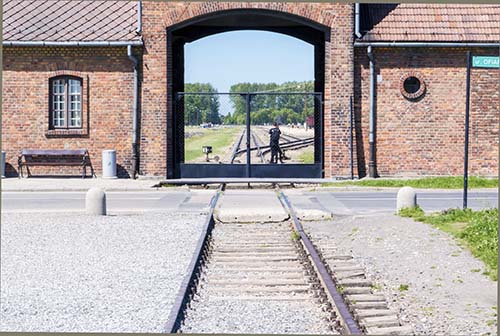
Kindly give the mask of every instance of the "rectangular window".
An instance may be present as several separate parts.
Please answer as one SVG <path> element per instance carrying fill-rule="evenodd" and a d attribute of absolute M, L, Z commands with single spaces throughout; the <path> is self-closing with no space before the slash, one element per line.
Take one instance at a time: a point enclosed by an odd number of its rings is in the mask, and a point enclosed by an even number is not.
<path fill-rule="evenodd" d="M 58 77 L 51 80 L 51 116 L 51 128 L 55 128 L 59 129 L 64 128 L 82 128 L 82 80 L 80 79 L 69 77 Z"/>

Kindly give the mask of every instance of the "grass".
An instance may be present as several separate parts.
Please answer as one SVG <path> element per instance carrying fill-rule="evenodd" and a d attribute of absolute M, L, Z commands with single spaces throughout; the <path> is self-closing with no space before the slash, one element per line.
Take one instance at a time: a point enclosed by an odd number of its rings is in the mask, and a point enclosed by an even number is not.
<path fill-rule="evenodd" d="M 205 155 L 202 151 L 202 146 L 212 146 L 213 151 L 210 155 L 211 158 L 217 155 L 222 159 L 223 150 L 235 142 L 237 135 L 241 133 L 241 128 L 235 127 L 227 127 L 223 128 L 218 128 L 214 129 L 210 128 L 204 129 L 198 128 L 194 131 L 202 134 L 196 135 L 185 139 L 185 163 L 191 162 L 205 156 Z"/>
<path fill-rule="evenodd" d="M 409 290 L 409 285 L 405 284 L 400 284 L 399 289 L 400 292 L 407 291 Z"/>
<path fill-rule="evenodd" d="M 459 176 L 444 176 L 442 177 L 430 177 L 411 179 L 370 179 L 353 181 L 331 182 L 322 184 L 322 186 L 354 186 L 377 187 L 391 187 L 398 188 L 408 186 L 415 188 L 444 189 L 459 189 L 463 188 L 463 177 Z M 498 178 L 487 178 L 471 176 L 468 180 L 468 187 L 472 189 L 477 188 L 498 188 Z"/>
<path fill-rule="evenodd" d="M 409 209 L 402 209 L 398 214 L 403 217 L 410 217 L 418 221 L 430 224 L 439 229 L 450 234 L 456 238 L 471 250 L 472 254 L 484 262 L 487 268 L 484 274 L 489 275 L 491 279 L 497 280 L 498 258 L 498 209 L 491 209 L 476 211 L 468 209 L 451 209 L 438 213 L 426 215 L 420 207 Z"/>
<path fill-rule="evenodd" d="M 298 158 L 299 161 L 304 164 L 313 164 L 314 162 L 314 152 L 311 150 L 307 150 L 300 154 Z"/>

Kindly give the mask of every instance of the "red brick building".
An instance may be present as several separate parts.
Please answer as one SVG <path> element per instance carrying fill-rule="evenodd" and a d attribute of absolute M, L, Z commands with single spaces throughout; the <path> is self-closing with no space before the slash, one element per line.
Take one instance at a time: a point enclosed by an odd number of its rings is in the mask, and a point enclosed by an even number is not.
<path fill-rule="evenodd" d="M 17 175 L 17 158 L 22 148 L 56 149 L 71 148 L 87 148 L 99 176 L 102 150 L 111 148 L 117 151 L 118 174 L 124 177 L 133 175 L 179 177 L 175 154 L 175 112 L 172 107 L 173 94 L 183 90 L 183 47 L 186 42 L 215 33 L 243 29 L 263 29 L 299 37 L 315 46 L 315 91 L 323 93 L 322 175 L 326 177 L 346 176 L 350 175 L 350 98 L 353 97 L 355 117 L 354 140 L 354 173 L 361 177 L 367 174 L 385 176 L 408 175 L 459 175 L 463 169 L 463 144 L 465 104 L 466 53 L 469 49 L 473 55 L 498 56 L 500 44 L 500 5 L 453 5 L 405 4 L 393 5 L 330 3 L 99 1 L 22 1 L 6 0 L 3 6 L 2 148 L 7 154 L 7 175 Z M 498 148 L 500 73 L 499 68 L 471 68 L 470 174 L 492 176 L 498 173 Z"/>

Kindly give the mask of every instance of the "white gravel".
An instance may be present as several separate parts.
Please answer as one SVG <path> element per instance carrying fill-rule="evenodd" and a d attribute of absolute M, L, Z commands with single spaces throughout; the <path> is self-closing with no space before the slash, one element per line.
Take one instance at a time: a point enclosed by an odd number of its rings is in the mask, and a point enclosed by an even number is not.
<path fill-rule="evenodd" d="M 497 284 L 481 273 L 486 268 L 481 261 L 473 257 L 468 250 L 462 247 L 451 237 L 445 233 L 428 225 L 392 215 L 377 215 L 375 216 L 348 216 L 329 222 L 304 223 L 306 229 L 313 237 L 313 241 L 320 246 L 337 246 L 339 251 L 353 254 L 356 260 L 366 271 L 367 277 L 374 281 L 379 292 L 383 293 L 388 301 L 390 308 L 398 312 L 403 324 L 411 324 L 418 335 L 473 335 L 496 334 L 497 310 Z M 404 290 L 404 285 L 408 285 L 408 290 Z"/>
<path fill-rule="evenodd" d="M 228 300 L 214 301 L 207 298 L 202 298 L 193 305 L 197 308 L 189 311 L 182 333 L 233 334 L 237 333 L 252 334 L 338 334 L 338 332 L 327 328 L 328 322 L 322 318 L 328 315 L 317 308 L 313 307 L 302 302 L 250 301 L 245 302 Z"/>
<path fill-rule="evenodd" d="M 339 334 L 328 327 L 332 324 L 327 321 L 330 314 L 322 310 L 321 305 L 314 297 L 314 293 L 306 288 L 310 282 L 304 273 L 306 269 L 299 260 L 273 261 L 267 258 L 282 256 L 298 257 L 291 236 L 290 223 L 265 223 L 223 224 L 217 223 L 212 233 L 213 250 L 205 267 L 203 279 L 198 288 L 196 298 L 187 312 L 182 333 L 201 333 L 232 334 L 236 333 L 257 334 Z M 285 268 L 290 275 L 298 276 L 299 286 L 305 286 L 305 292 L 293 292 L 286 278 L 282 279 L 276 273 Z M 261 252 L 267 248 L 275 247 L 275 243 L 290 248 L 293 252 Z M 264 288 L 254 282 L 265 281 L 269 284 Z M 237 258 L 231 262 L 220 260 L 223 258 Z M 220 253 L 225 249 L 233 249 L 230 253 Z M 259 251 L 261 256 L 253 255 Z M 238 255 L 233 254 L 240 248 Z M 235 269 L 244 269 L 236 272 Z M 248 269 L 258 270 L 252 272 Z M 246 252 L 251 257 L 246 257 Z"/>
<path fill-rule="evenodd" d="M 96 217 L 70 214 L 2 214 L 0 331 L 101 332 L 163 332 L 169 313 L 187 269 L 205 219 L 205 214 L 156 212 L 144 214 Z"/>

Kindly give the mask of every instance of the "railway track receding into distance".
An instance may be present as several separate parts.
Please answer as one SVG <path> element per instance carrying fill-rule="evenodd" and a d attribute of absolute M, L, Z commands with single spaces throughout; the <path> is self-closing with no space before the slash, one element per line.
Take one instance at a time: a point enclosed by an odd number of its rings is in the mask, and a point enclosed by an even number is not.
<path fill-rule="evenodd" d="M 192 262 L 166 326 L 166 332 L 215 333 L 297 333 L 360 334 L 366 332 L 366 328 L 361 327 L 352 310 L 331 274 L 330 270 L 304 230 L 285 194 L 276 187 L 276 195 L 281 205 L 289 215 L 289 219 L 281 222 L 251 223 L 231 222 L 217 223 L 213 216 L 218 201 L 223 195 L 225 185 L 221 185 L 212 200 L 206 223 Z M 356 294 L 357 286 L 365 286 L 364 281 L 350 281 L 342 281 L 343 286 L 351 287 L 349 293 Z M 351 256 L 334 256 L 339 261 L 350 260 Z M 370 299 L 363 289 L 363 295 Z"/>
<path fill-rule="evenodd" d="M 205 223 L 191 262 L 165 326 L 165 333 L 285 333 L 302 334 L 306 333 L 323 334 L 380 334 L 409 335 L 413 334 L 411 326 L 401 326 L 395 312 L 388 309 L 384 297 L 372 291 L 373 284 L 364 276 L 364 270 L 354 263 L 352 255 L 338 255 L 335 247 L 319 251 L 305 232 L 291 203 L 276 184 L 274 193 L 268 190 L 265 195 L 258 193 L 256 201 L 273 209 L 280 209 L 283 216 L 269 216 L 257 222 L 238 220 L 233 215 L 223 217 L 216 221 L 215 211 L 225 191 L 225 184 L 221 184 L 212 199 Z M 233 158 L 237 155 L 243 134 L 233 149 Z M 259 140 L 254 138 L 257 148 L 261 145 Z M 234 202 L 228 202 L 230 209 Z M 243 217 L 248 214 L 244 210 Z"/>

